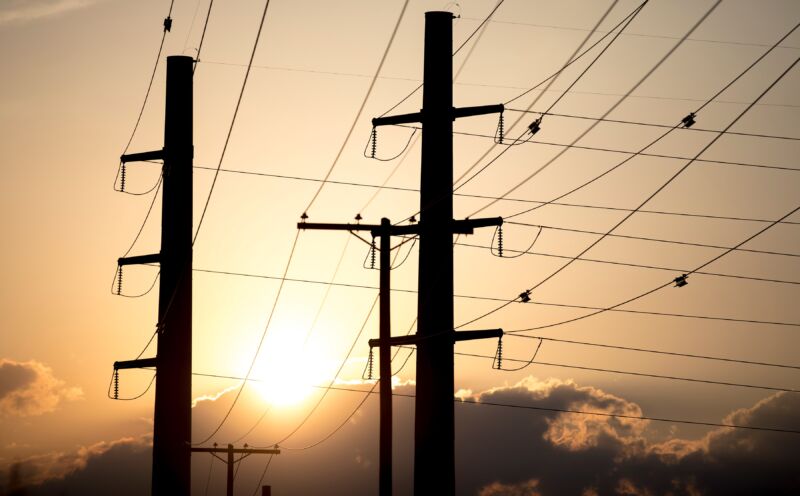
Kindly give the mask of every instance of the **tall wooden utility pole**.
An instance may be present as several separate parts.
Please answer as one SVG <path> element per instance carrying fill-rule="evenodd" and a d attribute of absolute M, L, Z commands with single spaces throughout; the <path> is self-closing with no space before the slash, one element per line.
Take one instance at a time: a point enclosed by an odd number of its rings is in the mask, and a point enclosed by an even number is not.
<path fill-rule="evenodd" d="M 453 221 L 453 151 L 452 138 L 453 122 L 456 118 L 502 112 L 502 105 L 461 108 L 453 108 L 452 101 L 452 12 L 426 12 L 425 30 L 423 108 L 419 113 L 373 119 L 373 126 L 421 122 L 422 128 L 419 264 L 418 320 L 416 339 L 417 351 L 414 482 L 415 494 L 455 495 L 454 426 L 454 361 L 454 341 L 501 336 L 502 330 L 454 332 L 453 300 L 453 261 L 452 234 L 471 232 L 473 228 L 502 224 L 502 218 Z"/>
<path fill-rule="evenodd" d="M 163 197 L 160 253 L 118 259 L 119 266 L 156 262 L 160 264 L 159 308 L 157 356 L 153 358 L 116 362 L 114 370 L 155 366 L 157 370 L 156 394 L 154 413 L 152 492 L 153 496 L 189 496 L 190 488 L 192 305 L 192 213 L 193 111 L 192 58 L 187 56 L 169 56 L 167 62 L 166 101 L 164 143 L 163 150 L 125 155 L 121 157 L 122 163 L 147 160 L 163 160 Z"/>

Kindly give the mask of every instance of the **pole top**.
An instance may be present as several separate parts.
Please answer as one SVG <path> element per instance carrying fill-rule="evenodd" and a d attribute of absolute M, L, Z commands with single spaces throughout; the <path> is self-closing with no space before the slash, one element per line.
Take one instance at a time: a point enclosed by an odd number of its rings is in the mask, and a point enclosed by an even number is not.
<path fill-rule="evenodd" d="M 445 17 L 450 19 L 454 19 L 456 17 L 452 12 L 448 11 L 427 11 L 429 12 L 425 12 L 426 19 L 434 17 L 438 18 L 439 17 Z"/>

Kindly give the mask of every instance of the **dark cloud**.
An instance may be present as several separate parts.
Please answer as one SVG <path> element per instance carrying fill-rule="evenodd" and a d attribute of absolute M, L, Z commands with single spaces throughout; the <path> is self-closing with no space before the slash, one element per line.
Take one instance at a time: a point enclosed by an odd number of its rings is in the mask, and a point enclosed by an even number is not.
<path fill-rule="evenodd" d="M 655 443 L 649 435 L 650 423 L 646 421 L 497 407 L 487 403 L 585 410 L 637 416 L 642 414 L 639 405 L 618 396 L 567 380 L 528 378 L 520 383 L 475 394 L 463 392 L 460 396 L 478 404 L 456 403 L 457 494 L 462 495 L 494 496 L 705 495 L 771 494 L 776 495 L 800 494 L 796 460 L 800 452 L 800 435 L 715 428 L 698 440 L 676 439 Z M 273 459 L 263 483 L 272 485 L 276 494 L 323 494 L 332 496 L 377 493 L 378 401 L 367 401 L 351 420 L 344 422 L 363 397 L 354 393 L 331 392 L 313 419 L 282 445 L 283 452 Z M 148 494 L 150 471 L 150 448 L 148 439 L 125 439 L 110 443 L 101 443 L 70 453 L 53 453 L 21 461 L 18 470 L 31 495 L 60 494 Z M 414 400 L 398 395 L 394 400 L 394 494 L 412 494 Z M 775 394 L 748 408 L 735 411 L 723 421 L 744 425 L 758 425 L 800 429 L 800 395 Z M 247 440 L 252 445 L 268 446 L 292 431 L 314 401 L 290 411 L 269 411 Z M 260 415 L 258 399 L 246 391 L 233 415 L 213 441 L 227 443 L 246 432 Z M 193 488 L 202 492 L 210 479 L 209 495 L 225 492 L 225 465 L 202 453 L 193 456 Z M 228 409 L 235 390 L 198 402 L 193 412 L 195 433 L 210 433 Z M 253 494 L 269 457 L 252 455 L 242 463 L 236 479 L 237 494 Z M 397 385 L 394 391 L 397 395 L 414 394 L 413 384 Z M 305 450 L 333 431 L 334 435 L 323 443 Z"/>
<path fill-rule="evenodd" d="M 66 387 L 62 381 L 55 378 L 50 368 L 37 361 L 17 362 L 12 360 L 0 359 L 0 415 L 26 416 L 37 415 L 54 411 L 62 401 L 74 400 L 82 397 L 82 392 L 79 388 L 71 387 Z"/>
<path fill-rule="evenodd" d="M 459 482 L 461 494 L 540 494 L 544 496 L 567 494 L 675 495 L 760 494 L 800 494 L 800 475 L 795 464 L 800 451 L 800 436 L 742 429 L 715 428 L 700 440 L 675 439 L 660 443 L 649 442 L 645 436 L 648 426 L 646 421 L 557 413 L 510 411 L 491 406 L 458 405 Z M 513 387 L 494 390 L 477 395 L 477 401 L 641 415 L 638 405 L 591 387 L 580 387 L 570 381 L 551 380 L 541 382 L 529 379 Z M 723 420 L 728 423 L 800 429 L 800 395 L 780 393 L 767 398 L 750 408 L 738 410 Z"/>
<path fill-rule="evenodd" d="M 6 487 L 9 494 L 25 494 L 30 496 L 63 495 L 113 494 L 117 496 L 130 496 L 148 494 L 150 489 L 151 441 L 148 436 L 140 438 L 124 438 L 111 442 L 101 442 L 69 452 L 52 452 L 38 455 L 19 460 L 4 468 L 0 477 L 0 488 Z"/>

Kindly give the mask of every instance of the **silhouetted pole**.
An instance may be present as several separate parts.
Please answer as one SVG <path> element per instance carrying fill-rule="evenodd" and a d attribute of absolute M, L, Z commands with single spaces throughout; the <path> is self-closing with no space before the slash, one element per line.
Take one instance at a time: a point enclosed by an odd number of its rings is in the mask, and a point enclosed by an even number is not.
<path fill-rule="evenodd" d="M 190 495 L 191 397 L 192 335 L 192 216 L 193 200 L 192 185 L 193 131 L 192 58 L 187 56 L 172 56 L 167 58 L 167 79 L 164 150 L 161 261 L 157 358 L 157 376 L 154 417 L 153 464 L 153 496 Z"/>
<path fill-rule="evenodd" d="M 425 26 L 421 159 L 420 202 L 419 279 L 417 335 L 429 338 L 417 345 L 416 376 L 414 488 L 416 496 L 424 494 L 443 496 L 455 494 L 453 387 L 454 383 L 454 343 L 449 333 L 454 329 L 452 228 L 453 211 L 452 204 L 453 161 L 452 138 L 452 12 L 427 12 Z"/>
<path fill-rule="evenodd" d="M 147 160 L 163 160 L 163 197 L 160 253 L 118 259 L 119 266 L 158 262 L 160 267 L 157 357 L 115 363 L 115 370 L 156 366 L 157 372 L 154 417 L 152 491 L 153 496 L 190 496 L 191 390 L 192 316 L 192 211 L 193 111 L 192 58 L 187 56 L 169 56 L 167 62 L 164 146 L 162 150 L 124 155 L 120 158 L 123 163 Z"/>
<path fill-rule="evenodd" d="M 243 448 L 234 448 L 233 444 L 228 444 L 226 448 L 218 448 L 215 442 L 214 448 L 196 447 L 190 448 L 191 452 L 204 452 L 209 453 L 226 463 L 226 496 L 234 496 L 234 468 L 235 464 L 241 462 L 241 460 L 253 454 L 271 454 L 269 455 L 281 454 L 277 447 L 274 449 L 259 449 L 249 448 L 246 443 Z M 234 460 L 234 454 L 243 454 L 238 460 Z M 218 455 L 223 453 L 227 455 L 226 459 L 222 459 Z M 263 486 L 262 493 L 264 489 L 270 486 Z"/>
<path fill-rule="evenodd" d="M 379 314 L 379 338 L 381 342 L 379 349 L 379 359 L 380 363 L 379 372 L 380 429 L 379 438 L 379 495 L 384 496 L 390 496 L 392 492 L 392 430 L 393 421 L 392 416 L 391 355 L 391 346 L 389 342 L 391 335 L 391 263 L 390 259 L 391 243 L 391 224 L 388 218 L 382 218 L 380 233 L 380 252 L 379 269 L 380 273 Z"/>
<path fill-rule="evenodd" d="M 391 262 L 390 258 L 391 248 L 391 236 L 415 234 L 419 232 L 418 225 L 393 226 L 388 218 L 381 218 L 381 225 L 357 224 L 338 224 L 301 222 L 297 224 L 298 229 L 325 230 L 370 231 L 373 237 L 380 237 L 380 253 L 379 332 L 379 338 L 369 340 L 370 347 L 379 346 L 379 387 L 380 414 L 379 437 L 379 495 L 390 496 L 392 492 L 392 407 L 391 370 L 391 346 L 399 344 L 414 344 L 408 339 L 414 337 L 391 338 L 391 291 L 390 280 Z M 396 342 L 399 338 L 403 343 Z"/>
<path fill-rule="evenodd" d="M 420 113 L 375 118 L 372 122 L 374 126 L 421 122 L 422 130 L 419 241 L 419 279 L 417 335 L 412 341 L 417 345 L 417 360 L 415 419 L 414 491 L 416 495 L 455 495 L 454 411 L 453 406 L 454 382 L 454 341 L 495 337 L 502 335 L 502 329 L 454 333 L 452 237 L 454 233 L 471 233 L 473 228 L 503 224 L 501 218 L 453 221 L 453 166 L 452 123 L 456 118 L 502 112 L 503 105 L 462 108 L 454 108 L 452 102 L 452 12 L 426 12 L 425 28 L 423 107 Z"/>

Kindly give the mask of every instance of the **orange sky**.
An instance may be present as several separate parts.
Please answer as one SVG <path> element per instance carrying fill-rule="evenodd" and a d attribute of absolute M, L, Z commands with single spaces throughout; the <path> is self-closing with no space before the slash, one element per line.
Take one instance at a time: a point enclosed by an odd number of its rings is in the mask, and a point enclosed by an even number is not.
<path fill-rule="evenodd" d="M 510 216 L 534 206 L 533 200 L 558 202 L 515 217 L 504 228 L 505 249 L 533 251 L 517 258 L 492 256 L 493 229 L 459 238 L 455 251 L 455 324 L 465 323 L 533 287 L 580 253 L 582 258 L 531 292 L 532 304 L 515 303 L 466 328 L 526 329 L 566 321 L 591 310 L 544 304 L 607 308 L 656 288 L 726 252 L 721 247 L 734 247 L 800 205 L 798 69 L 791 70 L 747 112 L 738 116 L 800 56 L 800 34 L 794 33 L 712 102 L 707 102 L 800 21 L 800 5 L 790 1 L 722 1 L 684 42 L 680 40 L 715 2 L 652 0 L 584 75 L 580 75 L 611 37 L 570 67 L 545 91 L 535 90 L 506 105 L 507 136 L 518 136 L 537 115 L 512 110 L 550 111 L 531 142 L 512 147 L 493 146 L 497 115 L 457 120 L 454 142 L 454 177 L 504 154 L 462 188 L 454 201 L 455 216 Z M 117 258 L 125 253 L 143 221 L 153 195 L 130 196 L 113 191 L 118 160 L 139 114 L 169 1 L 38 0 L 0 5 L 0 57 L 4 73 L 0 95 L 0 144 L 5 178 L 0 184 L 3 274 L 0 362 L 0 472 L 19 460 L 51 460 L 55 453 L 109 453 L 120 439 L 145 437 L 152 431 L 152 390 L 138 401 L 114 402 L 105 397 L 114 360 L 134 359 L 155 329 L 157 289 L 140 298 L 122 298 L 109 293 Z M 373 118 L 384 113 L 421 83 L 423 12 L 447 8 L 455 12 L 454 46 L 460 46 L 496 4 L 496 0 L 410 1 L 364 111 L 356 118 L 404 2 L 272 1 L 222 168 L 271 176 L 221 172 L 194 251 L 194 269 L 279 277 L 285 269 L 299 219 L 337 155 L 354 120 L 356 125 L 327 184 L 308 212 L 311 222 L 348 222 L 360 213 L 366 222 L 401 221 L 418 210 L 419 165 L 419 145 L 409 128 L 379 128 L 378 157 L 402 156 L 386 163 L 363 157 Z M 696 273 L 682 289 L 669 286 L 620 309 L 729 319 L 705 319 L 613 311 L 524 334 L 797 366 L 800 215 L 795 213 L 746 244 Z M 736 409 L 749 409 L 776 391 L 622 375 L 557 366 L 571 365 L 794 389 L 800 387 L 797 370 L 645 354 L 545 340 L 534 365 L 517 372 L 492 370 L 492 360 L 457 355 L 454 387 L 474 394 L 521 384 L 529 391 L 588 387 L 586 406 L 607 393 L 646 415 L 717 423 Z M 560 69 L 613 2 L 505 0 L 486 27 L 453 58 L 455 106 L 507 103 Z M 253 375 L 273 384 L 328 383 L 343 363 L 339 381 L 360 381 L 368 352 L 367 339 L 377 336 L 377 313 L 368 314 L 377 290 L 289 281 L 283 287 Z M 230 124 L 263 7 L 259 0 L 214 4 L 195 80 L 195 223 L 206 196 Z M 246 374 L 278 293 L 278 280 L 194 272 L 194 372 L 238 377 Z M 379 274 L 362 267 L 369 247 L 342 232 L 302 232 L 288 269 L 289 279 L 375 287 Z M 163 55 L 196 54 L 208 1 L 176 0 Z M 130 151 L 157 150 L 163 141 L 164 67 L 162 59 Z M 614 431 L 620 446 L 642 437 L 651 455 L 676 438 L 697 443 L 714 436 L 705 428 L 651 422 L 642 432 Z M 346 418 L 361 398 L 337 392 L 298 436 L 296 446 L 322 438 Z M 242 442 L 270 443 L 302 418 L 320 393 L 315 391 L 298 404 L 280 406 Z M 559 199 L 627 158 L 627 154 L 596 149 L 636 152 L 667 129 L 606 121 L 595 126 L 568 151 L 559 154 L 593 124 L 613 107 L 608 119 L 672 126 L 696 110 L 697 125 L 671 134 L 636 157 L 590 185 Z M 270 394 L 250 389 L 217 443 L 240 437 L 265 408 Z M 393 334 L 414 329 L 416 294 L 393 292 Z M 372 478 L 377 473 L 376 449 L 363 430 L 335 442 L 343 449 L 366 443 L 357 466 Z M 126 172 L 129 192 L 145 192 L 158 181 L 158 165 L 133 163 Z M 682 242 L 673 244 L 611 236 L 582 254 L 599 235 L 578 231 L 607 232 L 689 163 L 675 179 L 612 233 Z M 203 439 L 221 419 L 231 394 L 198 410 L 196 436 Z M 160 197 L 131 254 L 158 251 Z M 393 289 L 413 291 L 417 283 L 417 246 L 393 273 Z M 135 266 L 126 271 L 123 293 L 134 296 L 149 289 L 157 269 Z M 294 474 L 287 457 L 306 467 L 336 461 L 333 447 L 315 454 L 287 456 L 269 470 Z M 641 3 L 619 0 L 589 42 L 597 41 Z M 529 359 L 538 341 L 511 337 L 503 340 L 506 358 Z M 469 488 L 540 480 L 540 474 L 500 476 L 488 471 Z M 239 382 L 196 376 L 193 396 L 214 395 Z M 121 395 L 134 396 L 148 386 L 150 372 L 124 372 Z M 494 356 L 496 342 L 458 343 L 459 353 Z M 360 414 L 361 426 L 375 426 L 376 406 L 368 402 Z M 419 91 L 392 113 L 416 112 L 422 103 Z M 415 379 L 413 356 L 397 377 L 404 384 Z M 195 461 L 196 484 L 204 484 L 208 460 Z M 243 474 L 253 486 L 262 467 L 254 462 Z M 770 438 L 798 450 L 798 435 Z M 78 461 L 48 477 L 83 471 Z M 772 427 L 798 428 L 787 419 L 774 417 Z M 412 419 L 405 417 L 397 431 L 408 432 Z M 694 157 L 714 140 L 698 161 L 670 157 Z M 727 136 L 717 134 L 737 119 Z M 414 450 L 401 443 L 403 458 Z M 298 482 L 284 475 L 285 488 Z"/>

